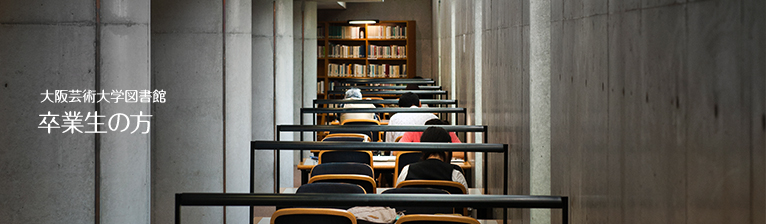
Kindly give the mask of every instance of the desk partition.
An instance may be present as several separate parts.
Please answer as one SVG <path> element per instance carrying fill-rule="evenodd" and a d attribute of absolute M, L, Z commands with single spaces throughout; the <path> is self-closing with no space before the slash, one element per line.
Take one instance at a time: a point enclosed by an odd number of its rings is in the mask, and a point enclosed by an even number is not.
<path fill-rule="evenodd" d="M 181 206 L 188 206 L 313 206 L 355 206 L 359 205 L 370 206 L 387 206 L 432 207 L 436 206 L 453 207 L 494 208 L 539 208 L 562 209 L 562 224 L 568 224 L 569 218 L 569 204 L 568 197 L 558 196 L 497 195 L 456 195 L 426 194 L 415 196 L 411 194 L 346 194 L 341 197 L 336 194 L 248 194 L 226 193 L 180 193 L 175 195 L 175 224 L 181 224 Z M 250 209 L 250 223 L 253 221 L 252 209 Z M 507 214 L 504 214 L 503 223 L 507 222 Z"/>
<path fill-rule="evenodd" d="M 401 95 L 409 92 L 420 95 L 441 95 L 445 96 L 448 95 L 448 92 L 443 90 L 381 90 L 377 91 L 361 91 L 362 95 L 366 97 L 372 96 L 389 95 Z M 328 94 L 333 95 L 344 95 L 346 91 L 338 90 L 334 90 L 332 91 L 328 91 Z"/>
<path fill-rule="evenodd" d="M 317 105 L 329 105 L 350 104 L 398 104 L 398 99 L 369 100 L 354 100 L 332 99 L 315 99 L 313 102 L 315 109 Z M 421 99 L 421 104 L 438 105 L 457 105 L 457 100 L 445 100 L 425 99 Z"/>
<path fill-rule="evenodd" d="M 334 86 L 332 90 L 343 90 L 343 91 L 347 90 L 351 88 L 357 88 L 361 90 L 405 90 L 407 86 L 401 85 L 398 85 L 394 86 Z M 418 86 L 419 90 L 442 90 L 442 86 Z"/>
<path fill-rule="evenodd" d="M 483 134 L 483 143 L 488 143 L 488 126 L 472 125 L 421 125 L 417 126 L 381 125 L 355 125 L 351 126 L 333 125 L 277 125 L 277 141 L 279 141 L 281 132 L 300 132 L 301 140 L 304 132 L 313 132 L 315 133 L 321 131 L 358 133 L 363 132 L 395 131 L 414 132 L 422 132 L 427 128 L 432 126 L 441 127 L 450 132 L 479 132 Z M 487 156 L 483 156 L 483 186 L 487 186 Z M 301 158 L 304 150 L 300 150 Z"/>

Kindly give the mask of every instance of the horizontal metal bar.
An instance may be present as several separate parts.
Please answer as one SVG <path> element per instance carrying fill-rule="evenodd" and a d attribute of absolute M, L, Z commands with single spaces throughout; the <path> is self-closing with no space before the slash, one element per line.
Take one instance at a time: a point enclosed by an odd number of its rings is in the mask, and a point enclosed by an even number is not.
<path fill-rule="evenodd" d="M 507 151 L 507 144 L 481 143 L 400 143 L 378 142 L 325 142 L 303 141 L 251 141 L 251 149 L 256 150 L 347 150 L 381 150 L 404 151 L 453 151 L 476 152 L 496 152 L 501 153 Z"/>
<path fill-rule="evenodd" d="M 425 79 L 366 79 L 355 78 L 351 79 L 342 79 L 335 81 L 339 83 L 360 84 L 435 84 L 435 80 Z"/>
<path fill-rule="evenodd" d="M 277 125 L 277 132 L 298 132 L 335 131 L 360 132 L 369 131 L 405 131 L 403 132 L 423 131 L 427 128 L 432 126 L 441 127 L 450 132 L 485 132 L 487 126 L 471 125 L 427 125 L 411 126 L 389 125 Z"/>
<path fill-rule="evenodd" d="M 379 91 L 361 91 L 361 92 L 363 96 L 376 95 L 399 95 L 404 94 L 410 92 L 417 94 L 424 95 L 446 95 L 448 91 L 440 90 L 381 90 Z M 328 91 L 328 94 L 333 95 L 344 95 L 346 91 L 339 91 L 335 90 L 337 91 Z"/>
<path fill-rule="evenodd" d="M 408 87 L 403 85 L 399 85 L 397 86 L 334 86 L 332 90 L 347 90 L 351 88 L 357 88 L 361 90 L 379 90 L 383 89 L 396 90 L 404 90 Z M 442 86 L 419 86 L 418 88 L 421 90 L 442 90 Z"/>
<path fill-rule="evenodd" d="M 394 99 L 372 100 L 353 100 L 331 99 L 315 99 L 312 103 L 321 105 L 324 104 L 398 104 L 398 99 Z M 423 104 L 432 104 L 436 105 L 441 104 L 457 104 L 457 100 L 448 100 L 426 99 L 422 99 L 419 101 Z"/>
<path fill-rule="evenodd" d="M 310 113 L 320 114 L 325 113 L 466 113 L 466 108 L 454 108 L 432 107 L 427 108 L 301 108 L 300 111 L 301 114 Z"/>
<path fill-rule="evenodd" d="M 229 193 L 176 193 L 177 206 L 354 206 L 358 205 L 369 206 L 395 206 L 428 207 L 433 206 L 487 208 L 566 208 L 565 197 L 557 196 L 497 195 L 470 195 L 410 194 L 342 194 L 322 194 L 318 193 L 304 194 L 251 194 Z"/>

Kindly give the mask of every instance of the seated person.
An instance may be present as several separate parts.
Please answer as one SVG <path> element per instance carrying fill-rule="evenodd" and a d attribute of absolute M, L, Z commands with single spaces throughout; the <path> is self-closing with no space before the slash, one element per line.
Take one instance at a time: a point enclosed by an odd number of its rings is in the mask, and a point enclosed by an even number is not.
<path fill-rule="evenodd" d="M 372 119 L 377 120 L 374 113 L 344 113 L 340 115 L 340 123 L 342 124 L 344 120 L 353 119 Z M 347 90 L 345 94 L 344 100 L 362 100 L 362 95 L 360 89 L 356 88 L 352 88 Z M 342 108 L 377 108 L 372 104 L 344 104 Z"/>
<path fill-rule="evenodd" d="M 389 120 L 388 125 L 423 125 L 427 121 L 433 119 L 438 119 L 435 114 L 429 113 L 395 113 Z M 398 104 L 400 108 L 417 108 L 422 107 L 418 96 L 413 93 L 409 92 L 402 95 L 399 99 Z M 405 132 L 387 132 L 385 138 L 385 142 L 395 142 L 397 137 L 402 136 Z"/>
<path fill-rule="evenodd" d="M 406 180 L 439 180 L 454 181 L 464 185 L 468 189 L 467 183 L 460 167 L 449 163 L 449 153 L 442 151 L 432 151 L 428 152 L 423 152 L 423 154 L 420 161 L 407 165 L 403 168 L 396 181 L 396 184 Z M 429 127 L 424 131 L 420 140 L 422 142 L 442 142 L 447 143 L 451 142 L 451 138 L 448 132 L 444 129 L 440 127 Z"/>
<path fill-rule="evenodd" d="M 423 132 L 406 132 L 398 142 L 419 142 Z M 427 125 L 451 125 L 443 120 L 438 119 L 431 119 L 424 124 Z M 451 142 L 454 143 L 461 143 L 460 139 L 457 136 L 454 132 L 450 132 Z M 453 152 L 453 157 L 456 158 L 464 159 L 464 152 Z M 396 155 L 397 153 L 395 150 L 391 155 Z"/>

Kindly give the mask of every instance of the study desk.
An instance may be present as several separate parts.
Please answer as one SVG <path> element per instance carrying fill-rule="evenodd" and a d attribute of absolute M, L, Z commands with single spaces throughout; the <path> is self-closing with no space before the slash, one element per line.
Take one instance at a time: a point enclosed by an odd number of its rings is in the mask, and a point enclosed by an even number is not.
<path fill-rule="evenodd" d="M 271 218 L 269 217 L 256 217 L 253 223 L 262 224 L 270 224 L 271 220 Z M 501 223 L 501 220 L 486 220 L 480 219 L 478 220 L 480 224 L 496 224 Z"/>
<path fill-rule="evenodd" d="M 483 195 L 483 188 L 468 188 L 468 195 Z M 291 188 L 280 188 L 280 193 L 283 194 L 295 194 L 297 190 L 297 188 L 293 187 Z M 380 194 L 385 191 L 391 189 L 395 189 L 393 188 L 383 187 L 379 187 L 377 188 L 376 189 L 376 194 Z"/>
<path fill-rule="evenodd" d="M 375 173 L 392 173 L 395 169 L 395 156 L 390 156 L 385 157 L 379 156 L 373 156 L 373 169 Z M 301 172 L 301 184 L 308 184 L 309 174 L 312 168 L 316 165 L 318 161 L 309 158 L 305 158 L 296 166 Z M 466 180 L 471 180 L 470 172 L 467 171 L 473 168 L 470 162 L 460 160 L 458 161 L 453 161 L 452 164 L 460 166 L 465 172 Z M 384 160 L 384 158 L 389 158 L 393 157 L 393 159 Z"/>

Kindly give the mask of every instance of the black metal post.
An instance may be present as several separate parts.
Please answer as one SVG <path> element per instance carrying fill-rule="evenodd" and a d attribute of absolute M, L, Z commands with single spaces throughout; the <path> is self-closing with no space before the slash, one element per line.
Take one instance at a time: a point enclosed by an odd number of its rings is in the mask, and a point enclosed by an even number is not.
<path fill-rule="evenodd" d="M 176 224 L 180 224 L 181 222 L 181 208 L 180 199 L 181 195 L 180 194 L 176 194 L 175 197 L 175 220 L 174 220 Z M 251 222 L 253 221 L 252 217 L 251 218 Z M 252 212 L 251 211 L 251 216 L 252 216 Z"/>
<path fill-rule="evenodd" d="M 563 206 L 562 209 L 562 224 L 568 224 L 569 222 L 569 202 L 568 197 L 562 197 Z"/>

